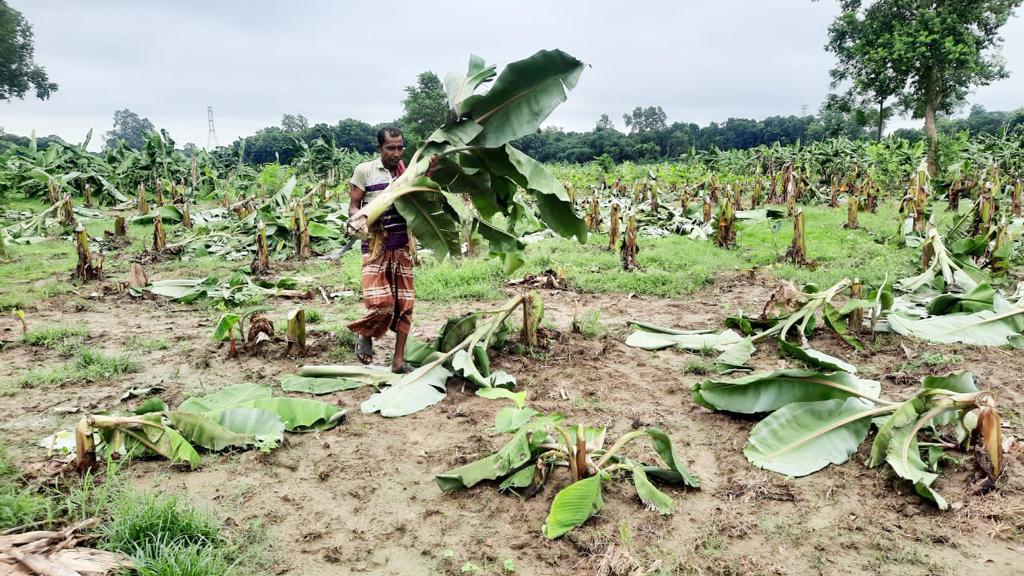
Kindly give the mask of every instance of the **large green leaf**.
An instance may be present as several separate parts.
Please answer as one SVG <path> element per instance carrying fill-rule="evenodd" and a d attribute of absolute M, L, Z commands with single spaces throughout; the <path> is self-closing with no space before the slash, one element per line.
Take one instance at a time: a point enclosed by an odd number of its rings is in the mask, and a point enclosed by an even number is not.
<path fill-rule="evenodd" d="M 700 479 L 686 468 L 681 457 L 675 453 L 673 445 L 668 435 L 660 429 L 649 427 L 644 432 L 650 437 L 656 452 L 668 468 L 646 466 L 645 471 L 649 474 L 667 482 L 682 484 L 694 488 L 700 488 Z"/>
<path fill-rule="evenodd" d="M 320 395 L 340 391 L 356 389 L 371 384 L 365 381 L 343 378 L 310 377 L 293 374 L 286 374 L 281 379 L 281 387 L 284 392 L 299 392 Z"/>
<path fill-rule="evenodd" d="M 984 310 L 971 314 L 951 314 L 920 319 L 913 319 L 900 314 L 890 314 L 888 318 L 889 324 L 896 333 L 931 342 L 949 344 L 957 343 L 986 346 L 997 346 L 1010 345 L 1013 339 L 1019 337 L 1024 329 L 1024 308 L 1013 306 L 997 295 L 994 310 Z"/>
<path fill-rule="evenodd" d="M 968 293 L 944 293 L 930 301 L 926 307 L 928 313 L 933 316 L 955 313 L 973 313 L 985 310 L 992 310 L 996 293 L 989 283 L 981 283 Z"/>
<path fill-rule="evenodd" d="M 625 342 L 627 346 L 649 350 L 659 350 L 672 347 L 686 350 L 699 351 L 710 348 L 723 352 L 742 342 L 744 338 L 732 330 L 726 330 L 720 333 L 678 334 L 670 334 L 638 330 L 629 335 Z"/>
<path fill-rule="evenodd" d="M 251 436 L 254 440 L 254 444 L 263 452 L 277 447 L 283 439 L 285 428 L 285 424 L 278 415 L 270 411 L 258 408 L 231 408 L 215 413 L 214 418 L 218 424 L 235 433 Z"/>
<path fill-rule="evenodd" d="M 242 383 L 225 387 L 213 393 L 202 396 L 188 398 L 179 405 L 178 410 L 183 412 L 206 413 L 237 407 L 257 399 L 270 398 L 272 393 L 270 387 L 251 383 Z"/>
<path fill-rule="evenodd" d="M 549 539 L 555 539 L 582 525 L 588 519 L 602 508 L 604 504 L 601 494 L 601 475 L 596 475 L 591 477 L 579 480 L 568 486 L 557 493 L 553 501 L 543 529 L 545 536 Z"/>
<path fill-rule="evenodd" d="M 486 220 L 476 219 L 476 229 L 484 239 L 488 242 L 491 252 L 501 258 L 504 264 L 504 272 L 509 275 L 525 263 L 522 253 L 526 244 L 513 235 L 496 227 Z"/>
<path fill-rule="evenodd" d="M 495 480 L 526 464 L 531 458 L 534 450 L 547 438 L 547 434 L 533 426 L 523 426 L 517 430 L 512 439 L 495 453 L 436 476 L 435 480 L 440 488 L 446 492 L 461 488 L 469 488 L 484 480 Z"/>
<path fill-rule="evenodd" d="M 413 182 L 411 186 L 428 187 L 437 191 L 433 192 L 417 192 L 403 195 L 396 200 L 395 205 L 407 222 L 409 228 L 419 242 L 433 251 L 440 259 L 447 255 L 456 256 L 461 255 L 459 236 L 458 216 L 448 203 L 436 184 L 427 178 L 420 178 Z"/>
<path fill-rule="evenodd" d="M 935 502 L 940 509 L 944 510 L 948 509 L 948 503 L 943 497 L 931 488 L 938 475 L 928 471 L 926 466 L 921 457 L 916 435 L 912 434 L 914 428 L 912 424 L 893 430 L 886 457 L 886 461 L 897 475 L 912 482 L 917 493 L 921 496 Z"/>
<path fill-rule="evenodd" d="M 485 377 L 478 369 L 474 361 L 474 356 L 465 350 L 459 350 L 453 356 L 451 362 L 451 366 L 455 374 L 462 377 L 481 388 L 510 388 L 515 386 L 516 382 L 515 378 L 510 374 L 501 370 L 496 371 Z"/>
<path fill-rule="evenodd" d="M 300 367 L 297 376 L 315 378 L 338 379 L 376 386 L 399 380 L 400 376 L 387 369 L 370 366 L 326 365 L 311 365 Z"/>
<path fill-rule="evenodd" d="M 159 413 L 151 413 L 139 417 L 150 423 L 137 430 L 129 428 L 122 429 L 127 450 L 130 454 L 132 447 L 127 446 L 129 438 L 143 445 L 149 450 L 162 456 L 174 462 L 187 462 L 192 469 L 198 467 L 201 463 L 201 458 L 192 445 L 177 431 L 163 424 L 163 415 Z"/>
<path fill-rule="evenodd" d="M 672 514 L 675 510 L 675 503 L 673 499 L 659 490 L 651 483 L 646 474 L 643 466 L 637 464 L 630 468 L 637 494 L 643 503 L 651 510 L 655 510 L 664 515 Z"/>
<path fill-rule="evenodd" d="M 869 417 L 878 413 L 871 404 L 858 398 L 849 398 L 807 402 L 800 402 L 789 404 L 777 410 L 756 425 L 751 431 L 749 441 L 744 453 L 750 462 L 756 466 L 787 475 L 799 477 L 815 472 L 830 464 L 840 464 L 846 461 L 864 440 L 870 428 Z"/>
<path fill-rule="evenodd" d="M 548 227 L 563 237 L 575 237 L 581 242 L 585 242 L 587 235 L 586 224 L 576 213 L 561 182 L 540 163 L 510 145 L 500 148 L 476 150 L 472 153 L 475 160 L 481 162 L 494 175 L 508 179 L 529 192 L 537 200 L 539 216 Z"/>
<path fill-rule="evenodd" d="M 379 412 L 384 417 L 396 417 L 412 414 L 443 400 L 446 394 L 446 381 L 453 374 L 441 365 L 434 366 L 425 365 L 404 376 L 388 387 L 374 394 L 360 405 L 363 413 Z"/>
<path fill-rule="evenodd" d="M 484 131 L 472 141 L 473 146 L 498 147 L 523 136 L 535 133 L 551 112 L 567 98 L 566 91 L 574 88 L 586 65 L 575 58 L 559 50 L 542 50 L 526 59 L 508 64 L 502 71 L 486 94 L 461 98 L 462 107 L 477 123 L 484 126 Z M 478 64 L 471 61 L 471 71 L 463 89 L 456 88 L 449 98 L 459 99 L 470 87 L 475 88 L 489 73 Z"/>
<path fill-rule="evenodd" d="M 481 387 L 476 391 L 476 395 L 488 399 L 507 399 L 512 401 L 517 407 L 521 408 L 525 405 L 526 397 L 526 391 L 513 392 L 505 388 L 495 387 Z"/>
<path fill-rule="evenodd" d="M 751 356 L 756 350 L 750 338 L 744 338 L 729 347 L 715 359 L 715 364 L 717 371 L 721 374 L 727 374 L 740 371 L 748 372 L 752 370 L 748 364 Z"/>
<path fill-rule="evenodd" d="M 255 436 L 234 432 L 226 428 L 215 421 L 204 415 L 190 412 L 173 411 L 166 414 L 168 418 L 176 430 L 191 443 L 212 451 L 220 451 L 230 447 L 245 447 L 255 443 Z"/>
<path fill-rule="evenodd" d="M 917 419 L 920 413 L 925 410 L 924 404 L 920 398 L 914 397 L 900 404 L 893 414 L 885 418 L 878 430 L 872 443 L 869 457 L 866 464 L 873 469 L 885 461 L 887 457 L 894 430 L 913 424 Z"/>
<path fill-rule="evenodd" d="M 801 347 L 780 339 L 777 341 L 779 348 L 786 356 L 799 360 L 812 368 L 833 372 L 840 371 L 856 374 L 858 369 L 855 366 L 835 357 L 811 348 Z"/>
<path fill-rule="evenodd" d="M 860 379 L 846 372 L 838 372 L 828 375 L 810 371 L 792 369 L 752 375 L 730 380 L 710 380 L 694 385 L 692 390 L 694 401 L 707 408 L 747 414 L 770 412 L 792 403 L 846 398 L 855 396 L 877 398 L 880 391 L 880 384 L 875 381 Z"/>
<path fill-rule="evenodd" d="M 313 430 L 324 430 L 332 428 L 338 424 L 344 416 L 346 411 L 338 406 L 312 399 L 284 397 L 272 397 L 255 399 L 237 407 L 244 408 L 256 408 L 274 413 L 281 419 L 287 431 L 299 432 Z"/>
<path fill-rule="evenodd" d="M 482 84 L 491 80 L 496 75 L 495 66 L 488 67 L 483 59 L 471 54 L 466 74 L 450 73 L 445 76 L 444 83 L 449 107 L 457 116 L 461 116 L 465 111 L 464 102 L 473 95 L 474 91 Z"/>

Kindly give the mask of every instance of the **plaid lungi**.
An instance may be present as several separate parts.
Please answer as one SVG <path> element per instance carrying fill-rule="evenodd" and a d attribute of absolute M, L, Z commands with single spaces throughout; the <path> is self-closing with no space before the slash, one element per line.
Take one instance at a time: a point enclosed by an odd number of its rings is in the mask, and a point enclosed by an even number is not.
<path fill-rule="evenodd" d="M 347 325 L 350 330 L 362 336 L 374 338 L 381 336 L 389 329 L 398 333 L 408 334 L 411 328 L 414 299 L 413 274 L 413 262 L 406 247 L 393 250 L 383 250 L 375 259 L 369 255 L 363 255 L 362 274 L 362 286 L 364 303 L 369 312 L 362 318 Z"/>

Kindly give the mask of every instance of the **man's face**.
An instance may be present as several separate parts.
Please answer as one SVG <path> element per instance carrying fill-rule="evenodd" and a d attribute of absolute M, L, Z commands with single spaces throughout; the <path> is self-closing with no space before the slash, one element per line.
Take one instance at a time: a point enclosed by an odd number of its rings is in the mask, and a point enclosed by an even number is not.
<path fill-rule="evenodd" d="M 390 170 L 394 170 L 398 168 L 399 163 L 403 157 L 404 149 L 404 141 L 402 136 L 397 136 L 393 137 L 385 135 L 384 143 L 378 146 L 378 151 L 380 154 L 383 165 Z"/>

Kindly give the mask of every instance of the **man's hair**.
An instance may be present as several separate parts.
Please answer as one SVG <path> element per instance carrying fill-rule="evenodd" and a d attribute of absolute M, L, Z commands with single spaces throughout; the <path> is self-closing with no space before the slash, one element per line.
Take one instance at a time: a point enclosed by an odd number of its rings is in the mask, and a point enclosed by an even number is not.
<path fill-rule="evenodd" d="M 402 130 L 396 127 L 388 126 L 380 129 L 377 134 L 377 138 L 378 146 L 382 146 L 384 143 L 386 138 L 390 137 L 391 138 L 402 137 L 403 135 Z"/>

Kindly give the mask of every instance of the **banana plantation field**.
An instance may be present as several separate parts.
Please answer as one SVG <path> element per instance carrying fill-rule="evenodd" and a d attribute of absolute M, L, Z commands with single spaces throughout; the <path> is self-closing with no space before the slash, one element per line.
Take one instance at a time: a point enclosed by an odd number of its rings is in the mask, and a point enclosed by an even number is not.
<path fill-rule="evenodd" d="M 574 87 L 585 66 L 562 51 L 544 51 L 498 71 L 474 56 L 465 74 L 449 76 L 447 122 L 405 156 L 405 171 L 358 210 L 349 211 L 349 179 L 364 157 L 320 140 L 289 165 L 251 165 L 234 149 L 185 156 L 166 133 L 152 133 L 140 151 L 121 145 L 100 156 L 80 145 L 8 145 L 0 159 L 0 573 L 29 574 L 41 562 L 87 575 L 132 568 L 143 574 L 731 574 L 1013 574 L 1024 562 L 1024 224 L 1021 212 L 1024 148 L 1020 130 L 1002 137 L 943 141 L 937 174 L 928 172 L 925 147 L 895 138 L 691 153 L 669 163 L 544 165 L 509 144 L 537 128 Z M 394 207 L 419 243 L 413 268 L 416 300 L 403 373 L 389 371 L 395 336 L 376 338 L 372 365 L 359 364 L 351 323 L 364 316 L 360 239 L 378 250 L 380 223 Z"/>

